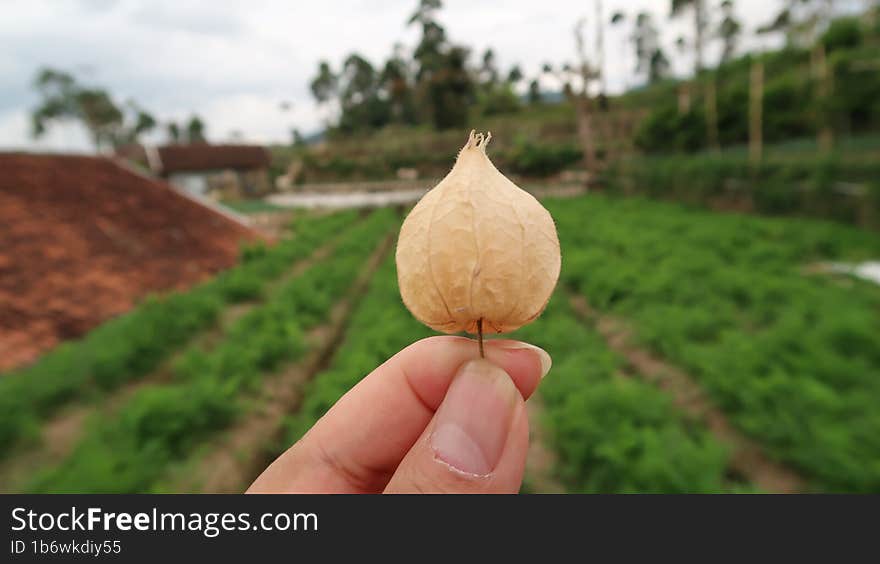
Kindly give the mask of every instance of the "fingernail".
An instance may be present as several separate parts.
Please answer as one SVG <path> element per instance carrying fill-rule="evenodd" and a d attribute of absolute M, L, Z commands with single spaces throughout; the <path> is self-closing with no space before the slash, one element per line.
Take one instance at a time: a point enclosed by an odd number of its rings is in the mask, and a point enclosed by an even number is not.
<path fill-rule="evenodd" d="M 490 474 L 500 459 L 509 431 L 511 420 L 519 393 L 507 373 L 485 360 L 477 360 L 468 363 L 462 367 L 450 386 L 446 396 L 437 413 L 436 425 L 430 440 L 436 458 L 459 472 L 472 475 L 483 476 Z"/>
<path fill-rule="evenodd" d="M 505 350 L 510 350 L 514 351 L 519 350 L 530 350 L 537 354 L 541 365 L 541 378 L 543 379 L 549 372 L 552 366 L 552 359 L 548 352 L 534 345 L 528 343 L 517 341 L 508 341 L 501 346 Z"/>

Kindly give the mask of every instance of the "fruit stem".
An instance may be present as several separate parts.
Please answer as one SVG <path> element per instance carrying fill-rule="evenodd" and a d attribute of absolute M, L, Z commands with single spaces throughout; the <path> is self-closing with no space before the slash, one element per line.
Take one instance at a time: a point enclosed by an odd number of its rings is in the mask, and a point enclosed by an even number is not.
<path fill-rule="evenodd" d="M 482 325 L 483 321 L 481 317 L 477 322 L 477 326 L 479 349 L 480 357 L 485 359 L 484 348 L 484 342 Z"/>

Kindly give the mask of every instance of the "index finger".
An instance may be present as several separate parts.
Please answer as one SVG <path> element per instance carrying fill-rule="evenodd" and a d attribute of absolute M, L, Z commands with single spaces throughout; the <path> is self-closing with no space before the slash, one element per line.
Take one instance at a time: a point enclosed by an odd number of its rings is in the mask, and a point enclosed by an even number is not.
<path fill-rule="evenodd" d="M 468 338 L 444 336 L 424 339 L 411 345 L 378 367 L 341 398 L 302 439 L 270 465 L 249 489 L 248 493 L 289 492 L 357 493 L 381 492 L 400 462 L 424 430 L 442 401 L 452 380 L 461 366 L 479 356 L 476 342 Z M 533 392 L 550 367 L 550 357 L 546 352 L 529 344 L 507 340 L 489 340 L 485 347 L 486 359 L 506 371 L 526 400 Z"/>

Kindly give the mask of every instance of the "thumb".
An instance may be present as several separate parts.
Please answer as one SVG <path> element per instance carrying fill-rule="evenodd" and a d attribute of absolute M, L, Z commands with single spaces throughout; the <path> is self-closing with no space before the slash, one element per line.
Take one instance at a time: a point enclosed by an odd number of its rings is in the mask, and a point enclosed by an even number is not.
<path fill-rule="evenodd" d="M 463 365 L 452 382 L 443 401 L 419 439 L 411 448 L 398 467 L 386 488 L 385 493 L 517 493 L 521 485 L 528 446 L 528 420 L 523 399 L 510 377 L 505 371 L 485 360 L 474 360 Z"/>

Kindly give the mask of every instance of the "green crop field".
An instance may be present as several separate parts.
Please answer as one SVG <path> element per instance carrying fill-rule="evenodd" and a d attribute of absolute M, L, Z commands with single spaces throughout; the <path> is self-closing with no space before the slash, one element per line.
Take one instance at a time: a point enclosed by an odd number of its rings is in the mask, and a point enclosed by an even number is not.
<path fill-rule="evenodd" d="M 548 349 L 555 362 L 534 400 L 536 427 L 551 462 L 544 476 L 527 475 L 524 491 L 537 492 L 549 481 L 570 492 L 723 492 L 772 491 L 774 482 L 743 462 L 741 436 L 757 459 L 799 491 L 880 492 L 880 286 L 820 268 L 826 262 L 855 262 L 880 256 L 880 235 L 839 224 L 800 218 L 768 218 L 718 213 L 671 203 L 590 195 L 544 202 L 557 222 L 563 253 L 562 278 L 548 309 L 537 321 L 512 335 Z M 391 244 L 403 217 L 396 210 L 298 217 L 278 244 L 245 249 L 240 265 L 187 292 L 151 298 L 132 311 L 51 352 L 34 364 L 0 378 L 0 481 L 5 491 L 52 492 L 118 492 L 243 490 L 265 463 L 298 439 L 356 382 L 400 349 L 433 333 L 414 319 L 400 302 Z M 656 373 L 675 371 L 701 393 L 713 416 L 687 408 Z M 211 477 L 216 454 L 228 447 L 239 468 L 220 488 Z M 611 320 L 628 333 L 626 344 L 610 338 L 606 329 Z M 719 433 L 718 416 L 733 430 Z"/>

